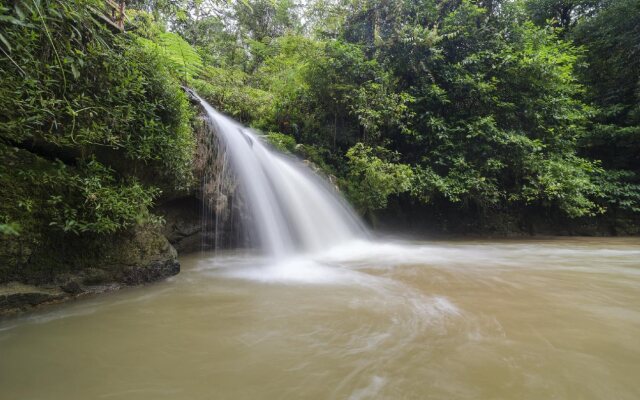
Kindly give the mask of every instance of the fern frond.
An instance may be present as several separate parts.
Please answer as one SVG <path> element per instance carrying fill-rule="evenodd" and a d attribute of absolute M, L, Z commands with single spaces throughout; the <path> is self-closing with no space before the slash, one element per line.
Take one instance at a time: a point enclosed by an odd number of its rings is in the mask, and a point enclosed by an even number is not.
<path fill-rule="evenodd" d="M 171 63 L 175 66 L 176 70 L 185 81 L 197 76 L 201 71 L 203 67 L 203 62 L 200 56 L 195 49 L 178 34 L 170 32 L 166 32 L 159 35 L 159 46 L 161 50 Z"/>

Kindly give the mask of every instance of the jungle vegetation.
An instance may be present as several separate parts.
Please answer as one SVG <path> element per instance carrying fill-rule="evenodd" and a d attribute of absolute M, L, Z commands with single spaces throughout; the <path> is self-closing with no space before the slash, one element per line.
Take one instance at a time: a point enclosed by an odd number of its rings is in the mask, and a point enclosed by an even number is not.
<path fill-rule="evenodd" d="M 35 238 L 53 235 L 112 234 L 138 223 L 162 223 L 149 211 L 161 196 L 190 187 L 194 142 L 191 125 L 195 114 L 179 85 L 190 86 L 220 110 L 261 131 L 275 146 L 314 162 L 324 173 L 337 176 L 339 185 L 360 213 L 373 220 L 378 212 L 427 208 L 436 216 L 457 213 L 474 217 L 536 213 L 568 219 L 637 216 L 640 210 L 640 0 L 318 0 L 299 2 L 292 0 L 128 0 L 125 33 L 114 34 L 95 16 L 104 4 L 99 0 L 2 0 L 0 8 L 0 235 L 15 236 L 27 232 Z"/>

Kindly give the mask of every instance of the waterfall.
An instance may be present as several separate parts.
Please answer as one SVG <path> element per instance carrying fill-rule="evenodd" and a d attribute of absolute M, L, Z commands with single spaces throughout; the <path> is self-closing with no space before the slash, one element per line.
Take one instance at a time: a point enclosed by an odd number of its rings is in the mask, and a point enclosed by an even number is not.
<path fill-rule="evenodd" d="M 205 110 L 209 128 L 217 138 L 218 154 L 223 154 L 225 162 L 219 170 L 229 169 L 242 195 L 243 205 L 249 215 L 245 228 L 260 247 L 270 254 L 278 257 L 299 253 L 320 251 L 345 242 L 367 236 L 366 229 L 350 207 L 333 187 L 297 158 L 280 153 L 265 143 L 253 131 L 218 111 L 192 91 L 187 91 Z M 213 218 L 217 218 L 206 212 L 202 218 Z M 211 221 L 204 220 L 204 225 L 211 225 Z"/>

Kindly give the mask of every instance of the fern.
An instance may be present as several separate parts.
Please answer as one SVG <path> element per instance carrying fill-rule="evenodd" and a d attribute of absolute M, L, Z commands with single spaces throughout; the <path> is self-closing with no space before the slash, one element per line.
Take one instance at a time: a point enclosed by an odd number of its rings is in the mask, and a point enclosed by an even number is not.
<path fill-rule="evenodd" d="M 138 43 L 144 47 L 157 52 L 162 55 L 171 66 L 178 78 L 186 82 L 199 75 L 203 69 L 203 62 L 200 56 L 192 46 L 176 33 L 160 33 L 155 41 L 140 37 L 137 38 Z"/>
<path fill-rule="evenodd" d="M 162 51 L 169 60 L 175 67 L 181 78 L 186 81 L 191 79 L 199 74 L 203 67 L 203 62 L 200 56 L 192 46 L 179 35 L 175 33 L 167 32 L 159 35 L 159 46 Z"/>

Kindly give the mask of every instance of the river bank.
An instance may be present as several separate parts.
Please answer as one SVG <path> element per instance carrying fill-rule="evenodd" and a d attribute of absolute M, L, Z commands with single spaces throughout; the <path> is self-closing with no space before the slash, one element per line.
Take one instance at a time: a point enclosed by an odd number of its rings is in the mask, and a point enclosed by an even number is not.
<path fill-rule="evenodd" d="M 20 313 L 47 304 L 56 303 L 116 290 L 124 287 L 141 285 L 157 281 L 176 274 L 181 270 L 176 250 L 157 227 L 146 226 L 126 231 L 116 236 L 107 237 L 107 241 L 79 237 L 75 242 L 62 243 L 54 252 L 48 254 L 37 248 L 30 249 L 22 264 L 17 264 L 20 268 L 8 268 L 11 264 L 5 265 L 0 283 L 0 316 Z M 24 247 L 15 247 L 24 251 Z"/>

